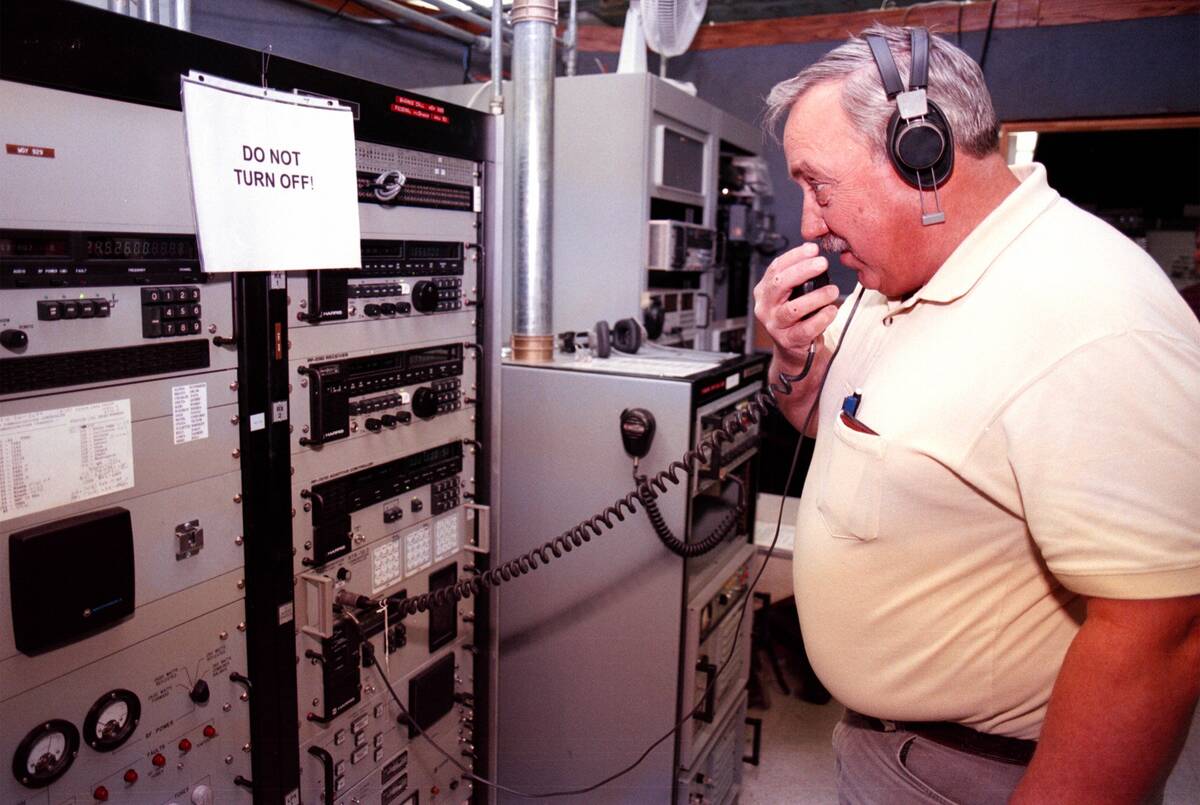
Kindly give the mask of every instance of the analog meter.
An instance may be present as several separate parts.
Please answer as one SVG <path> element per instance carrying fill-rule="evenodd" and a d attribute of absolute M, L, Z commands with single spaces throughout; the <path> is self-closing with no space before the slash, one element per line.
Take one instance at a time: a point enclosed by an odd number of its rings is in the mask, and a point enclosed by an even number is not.
<path fill-rule="evenodd" d="M 88 711 L 83 727 L 83 738 L 89 746 L 99 752 L 111 751 L 124 744 L 134 732 L 140 719 L 140 700 L 133 692 L 123 689 L 114 689 L 103 695 Z"/>
<path fill-rule="evenodd" d="M 18 746 L 13 759 L 13 772 L 18 781 L 30 788 L 45 787 L 59 778 L 69 769 L 79 751 L 80 735 L 75 726 L 69 722 L 57 718 L 43 723 L 30 731 Z"/>

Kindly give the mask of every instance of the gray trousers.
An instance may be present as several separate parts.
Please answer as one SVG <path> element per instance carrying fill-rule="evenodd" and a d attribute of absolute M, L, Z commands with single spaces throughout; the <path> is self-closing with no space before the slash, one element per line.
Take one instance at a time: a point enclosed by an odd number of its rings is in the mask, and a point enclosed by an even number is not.
<path fill-rule="evenodd" d="M 904 730 L 877 732 L 855 721 L 844 718 L 834 728 L 833 741 L 837 762 L 838 797 L 840 805 L 1004 805 L 1025 773 L 1025 767 L 980 757 L 945 746 Z"/>

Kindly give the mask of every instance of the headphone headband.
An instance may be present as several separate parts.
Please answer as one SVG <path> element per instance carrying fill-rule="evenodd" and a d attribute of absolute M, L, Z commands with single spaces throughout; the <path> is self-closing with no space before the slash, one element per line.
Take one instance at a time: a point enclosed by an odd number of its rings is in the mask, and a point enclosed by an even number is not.
<path fill-rule="evenodd" d="M 928 82 L 929 33 L 926 28 L 915 28 L 910 31 L 911 63 L 909 86 L 910 90 L 927 88 Z"/>
<path fill-rule="evenodd" d="M 865 37 L 874 57 L 884 89 L 889 100 L 905 91 L 905 87 L 886 41 L 880 35 L 870 34 Z M 911 59 L 910 77 L 907 90 L 923 89 L 927 87 L 928 77 L 929 35 L 927 29 L 915 28 L 910 31 Z"/>
<path fill-rule="evenodd" d="M 904 85 L 886 42 L 881 36 L 872 34 L 865 37 L 871 50 L 878 69 L 884 89 L 889 100 L 904 91 Z"/>

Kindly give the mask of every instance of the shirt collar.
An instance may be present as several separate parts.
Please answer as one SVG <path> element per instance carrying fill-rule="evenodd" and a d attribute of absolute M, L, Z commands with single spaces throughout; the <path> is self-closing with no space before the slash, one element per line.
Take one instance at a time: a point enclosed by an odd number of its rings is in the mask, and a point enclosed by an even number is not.
<path fill-rule="evenodd" d="M 899 304 L 894 312 L 914 306 L 919 301 L 942 303 L 953 302 L 969 291 L 1014 239 L 1059 198 L 1059 194 L 1048 185 L 1045 168 L 1041 164 L 1033 163 L 1010 168 L 1020 183 L 956 248 L 925 286 Z"/>

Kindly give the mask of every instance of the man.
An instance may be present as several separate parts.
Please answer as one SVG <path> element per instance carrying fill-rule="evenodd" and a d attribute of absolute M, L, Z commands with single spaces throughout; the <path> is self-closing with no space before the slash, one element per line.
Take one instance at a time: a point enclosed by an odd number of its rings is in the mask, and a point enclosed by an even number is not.
<path fill-rule="evenodd" d="M 934 37 L 928 43 L 928 98 L 944 112 L 954 153 L 950 175 L 914 186 L 893 167 L 886 128 L 894 110 L 868 42 L 857 36 L 770 93 L 768 120 L 786 117 L 782 141 L 790 172 L 804 190 L 801 245 L 775 260 L 755 290 L 756 317 L 775 343 L 771 377 L 802 375 L 811 350 L 812 369 L 779 400 L 789 422 L 819 434 L 798 517 L 793 580 L 806 646 L 817 675 L 849 711 L 834 733 L 842 802 L 1136 802 L 1156 799 L 1186 737 L 1200 689 L 1200 326 L 1158 267 L 1126 238 L 1057 195 L 1038 164 L 1010 171 L 998 150 L 996 117 L 979 68 L 965 53 Z M 817 242 L 856 273 L 861 286 L 838 311 L 831 286 L 789 300 L 790 290 L 827 269 Z M 881 37 L 907 83 L 912 50 L 909 30 L 877 27 L 863 33 Z"/>

